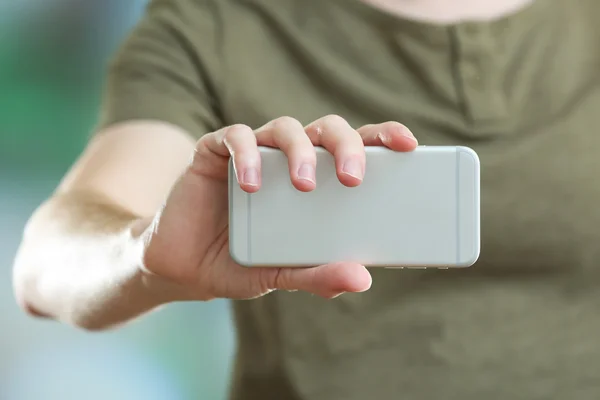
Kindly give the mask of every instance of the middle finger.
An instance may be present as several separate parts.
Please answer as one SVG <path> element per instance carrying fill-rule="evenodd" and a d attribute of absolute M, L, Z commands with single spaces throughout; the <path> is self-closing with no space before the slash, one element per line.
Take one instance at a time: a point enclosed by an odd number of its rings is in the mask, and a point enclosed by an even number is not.
<path fill-rule="evenodd" d="M 346 120 L 339 116 L 335 115 L 329 115 L 313 122 L 304 128 L 313 144 L 322 146 L 330 152 L 334 156 L 337 175 L 341 183 L 351 187 L 358 186 L 364 178 L 366 161 L 364 145 L 361 137 L 357 131 L 352 128 Z"/>
<path fill-rule="evenodd" d="M 314 189 L 316 184 L 316 153 L 313 145 L 307 136 L 301 123 L 295 119 L 288 117 L 281 117 L 270 122 L 255 131 L 256 138 L 259 145 L 277 148 L 281 149 L 288 158 L 288 166 L 291 180 L 293 185 L 300 191 L 310 191 Z"/>

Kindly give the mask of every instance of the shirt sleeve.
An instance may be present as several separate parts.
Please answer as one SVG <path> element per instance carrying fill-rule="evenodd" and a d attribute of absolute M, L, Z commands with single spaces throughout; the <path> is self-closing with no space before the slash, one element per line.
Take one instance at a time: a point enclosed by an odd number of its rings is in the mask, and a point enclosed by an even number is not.
<path fill-rule="evenodd" d="M 214 8 L 216 1 L 152 0 L 142 18 L 123 43 L 109 67 L 97 130 L 122 122 L 134 120 L 156 120 L 179 126 L 196 139 L 206 133 L 219 129 L 222 125 L 217 97 L 218 80 L 216 76 L 218 55 L 216 34 L 219 22 L 218 14 Z"/>

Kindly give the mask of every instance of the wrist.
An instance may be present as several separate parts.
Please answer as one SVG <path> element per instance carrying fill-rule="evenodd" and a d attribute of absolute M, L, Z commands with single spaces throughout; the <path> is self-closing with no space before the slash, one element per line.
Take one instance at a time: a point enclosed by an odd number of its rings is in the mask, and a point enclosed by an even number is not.
<path fill-rule="evenodd" d="M 149 218 L 142 218 L 132 222 L 128 233 L 132 242 L 131 246 L 137 273 L 137 279 L 134 280 L 139 284 L 139 288 L 144 294 L 150 306 L 155 307 L 174 302 L 192 300 L 192 296 L 188 294 L 185 288 L 181 285 L 152 272 L 146 267 L 145 260 L 146 249 L 153 230 L 153 219 Z"/>

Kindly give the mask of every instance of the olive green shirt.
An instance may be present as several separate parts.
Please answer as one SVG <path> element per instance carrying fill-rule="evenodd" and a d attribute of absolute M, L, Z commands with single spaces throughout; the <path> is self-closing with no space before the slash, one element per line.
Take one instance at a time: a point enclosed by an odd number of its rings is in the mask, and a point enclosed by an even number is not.
<path fill-rule="evenodd" d="M 356 0 L 154 0 L 116 57 L 109 76 L 101 126 L 137 118 L 163 120 L 180 126 L 195 137 L 237 122 L 257 127 L 279 116 L 293 116 L 305 124 L 328 114 L 340 114 L 354 126 L 396 120 L 408 125 L 423 145 L 467 145 L 479 152 L 482 171 L 482 253 L 477 265 L 465 270 L 372 270 L 374 282 L 371 291 L 326 300 L 304 293 L 275 292 L 261 299 L 233 303 L 239 337 L 231 399 L 361 400 L 366 399 L 445 400 L 600 400 L 600 22 L 600 0 L 539 0 L 516 13 L 490 22 L 443 26 L 408 20 L 381 11 Z"/>

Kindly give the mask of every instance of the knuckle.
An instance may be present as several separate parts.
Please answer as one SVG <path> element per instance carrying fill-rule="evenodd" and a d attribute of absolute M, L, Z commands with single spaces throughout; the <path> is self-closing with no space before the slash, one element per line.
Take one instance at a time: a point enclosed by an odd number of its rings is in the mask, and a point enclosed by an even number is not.
<path fill-rule="evenodd" d="M 188 160 L 187 171 L 194 173 L 201 173 L 203 169 L 204 162 L 210 155 L 211 151 L 207 143 L 208 139 L 201 138 L 203 139 L 198 140 L 195 147 Z"/>
<path fill-rule="evenodd" d="M 225 140 L 245 135 L 252 133 L 252 129 L 248 126 L 243 124 L 235 124 L 227 128 L 224 135 L 224 140 Z"/>
<path fill-rule="evenodd" d="M 259 271 L 258 279 L 259 291 L 262 293 L 266 293 L 275 289 L 281 288 L 280 284 L 282 272 L 282 268 L 264 268 Z"/>
<path fill-rule="evenodd" d="M 300 149 L 308 150 L 311 146 L 311 141 L 306 132 L 302 124 L 297 119 L 287 116 L 283 116 L 273 121 L 274 141 L 278 147 L 282 148 L 285 151 L 296 151 Z"/>
<path fill-rule="evenodd" d="M 317 156 L 313 146 L 309 151 L 304 152 L 303 151 L 301 155 L 303 162 L 311 164 L 315 167 L 317 163 Z"/>
<path fill-rule="evenodd" d="M 202 136 L 201 138 L 196 141 L 195 146 L 194 148 L 196 152 L 202 152 L 206 150 L 207 148 L 207 142 L 211 140 L 215 140 L 216 138 L 216 134 L 214 133 L 210 133 Z"/>
<path fill-rule="evenodd" d="M 358 129 L 358 132 L 362 135 L 367 135 L 367 136 L 374 130 L 379 130 L 383 128 L 379 125 L 371 124 L 367 124 L 362 126 Z"/>
<path fill-rule="evenodd" d="M 403 134 L 410 131 L 409 130 L 404 124 L 394 121 L 390 121 L 382 124 L 382 129 L 392 133 L 398 133 Z"/>
<path fill-rule="evenodd" d="M 287 116 L 283 116 L 278 118 L 273 121 L 273 127 L 277 130 L 288 130 L 293 129 L 302 128 L 302 124 L 296 119 L 292 117 Z"/>
<path fill-rule="evenodd" d="M 290 276 L 289 271 L 284 268 L 277 268 L 274 272 L 273 282 L 273 286 L 272 289 L 281 289 L 285 290 L 290 289 L 289 282 L 289 278 Z"/>
<path fill-rule="evenodd" d="M 342 117 L 340 115 L 334 114 L 330 114 L 326 116 L 322 118 L 322 120 L 324 124 L 332 126 L 336 126 L 347 125 L 347 121 Z"/>

